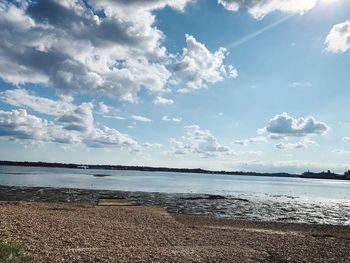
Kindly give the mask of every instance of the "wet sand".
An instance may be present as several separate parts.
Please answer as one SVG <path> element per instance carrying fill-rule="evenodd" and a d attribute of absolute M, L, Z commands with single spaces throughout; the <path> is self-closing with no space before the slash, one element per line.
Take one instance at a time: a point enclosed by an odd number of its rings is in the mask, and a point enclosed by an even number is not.
<path fill-rule="evenodd" d="M 148 206 L 97 206 L 87 203 L 69 203 L 10 201 L 12 202 L 0 201 L 0 232 L 1 238 L 10 238 L 23 242 L 27 245 L 29 254 L 33 257 L 34 262 L 349 262 L 350 254 L 350 228 L 345 226 L 314 225 L 260 222 L 217 219 L 212 217 L 169 214 L 163 208 Z"/>
<path fill-rule="evenodd" d="M 174 193 L 140 192 L 130 192 L 105 190 L 73 189 L 37 187 L 0 186 L 0 200 L 54 202 L 63 202 L 88 203 L 95 204 L 99 198 L 124 198 L 133 200 L 143 205 L 149 205 L 163 207 L 168 213 L 199 215 L 209 215 L 218 218 L 226 218 L 242 220 L 283 222 L 292 223 L 324 224 L 341 225 L 350 225 L 350 200 L 328 200 L 324 201 L 306 200 L 289 196 L 268 196 L 265 198 L 256 198 L 251 196 L 239 195 L 235 196 L 225 195 L 226 196 L 219 195 Z"/>

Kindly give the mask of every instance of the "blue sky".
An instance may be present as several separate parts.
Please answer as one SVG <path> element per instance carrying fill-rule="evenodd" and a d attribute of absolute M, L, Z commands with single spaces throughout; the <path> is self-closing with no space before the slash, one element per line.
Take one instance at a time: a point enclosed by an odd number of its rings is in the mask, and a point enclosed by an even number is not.
<path fill-rule="evenodd" d="M 0 1 L 0 37 L 3 41 L 0 46 L 0 160 L 54 161 L 65 162 L 183 167 L 198 167 L 218 170 L 279 171 L 297 172 L 329 169 L 341 172 L 350 167 L 350 112 L 349 108 L 350 58 L 350 2 L 343 0 L 277 0 L 254 1 L 225 0 L 213 1 L 206 0 L 102 1 Z"/>

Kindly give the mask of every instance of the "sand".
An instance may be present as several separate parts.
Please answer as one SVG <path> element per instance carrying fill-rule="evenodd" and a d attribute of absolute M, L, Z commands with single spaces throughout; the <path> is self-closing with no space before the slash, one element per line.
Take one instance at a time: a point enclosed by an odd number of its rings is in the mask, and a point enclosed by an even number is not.
<path fill-rule="evenodd" d="M 169 214 L 161 208 L 148 206 L 96 206 L 88 203 L 84 203 L 24 202 L 11 202 L 1 201 L 0 206 L 0 232 L 1 238 L 11 238 L 25 243 L 28 248 L 28 252 L 33 258 L 34 262 L 213 262 L 350 262 L 350 228 L 346 226 L 315 225 L 297 224 L 256 222 L 216 219 L 210 217 Z"/>

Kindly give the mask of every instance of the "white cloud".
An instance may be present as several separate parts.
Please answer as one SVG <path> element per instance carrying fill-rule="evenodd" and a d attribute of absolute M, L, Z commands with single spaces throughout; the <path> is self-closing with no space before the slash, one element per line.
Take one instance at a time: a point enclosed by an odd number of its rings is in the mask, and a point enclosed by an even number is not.
<path fill-rule="evenodd" d="M 327 45 L 326 49 L 331 52 L 338 53 L 343 53 L 349 50 L 350 48 L 350 21 L 346 20 L 345 22 L 334 25 L 333 27 L 328 34 L 325 41 L 326 47 Z"/>
<path fill-rule="evenodd" d="M 144 16 L 139 18 L 140 20 L 150 18 L 146 17 L 150 14 L 148 12 L 153 10 L 160 9 L 164 8 L 164 7 L 168 6 L 177 10 L 183 12 L 186 6 L 190 2 L 194 2 L 194 0 L 162 0 L 142 1 L 134 0 L 126 1 L 104 0 L 93 0 L 89 1 L 95 5 L 100 8 L 107 9 L 111 13 L 116 15 L 120 15 L 126 18 L 133 15 L 137 16 L 137 14 Z"/>
<path fill-rule="evenodd" d="M 175 102 L 173 100 L 169 99 L 159 96 L 157 96 L 154 100 L 154 104 L 157 105 L 171 105 Z"/>
<path fill-rule="evenodd" d="M 91 92 L 113 96 L 121 100 L 137 103 L 140 90 L 145 89 L 153 94 L 169 90 L 168 86 L 181 85 L 186 87 L 179 91 L 188 91 L 202 88 L 227 78 L 237 78 L 237 70 L 231 65 L 224 65 L 223 61 L 228 52 L 223 47 L 212 53 L 201 43 L 197 42 L 193 36 L 186 35 L 187 45 L 181 56 L 169 53 L 163 45 L 165 34 L 155 26 L 156 17 L 153 11 L 167 6 L 182 12 L 188 3 L 195 2 L 191 0 L 115 1 L 104 0 L 72 1 L 46 0 L 34 1 L 24 0 L 15 4 L 11 2 L 1 2 L 0 9 L 0 39 L 6 40 L 0 43 L 0 79 L 15 85 L 28 83 L 43 84 L 56 88 L 60 94 L 69 94 Z M 172 100 L 159 97 L 155 99 L 155 104 L 173 104 Z"/>
<path fill-rule="evenodd" d="M 74 130 L 84 132 L 92 132 L 94 129 L 94 120 L 92 112 L 93 107 L 93 103 L 82 103 L 82 104 L 76 107 L 73 111 L 67 112 L 57 118 L 56 121 L 63 125 L 63 127 L 67 130 Z"/>
<path fill-rule="evenodd" d="M 166 115 L 164 115 L 161 120 L 164 121 L 168 122 L 172 120 L 171 118 L 170 118 Z"/>
<path fill-rule="evenodd" d="M 72 97 L 63 97 L 58 100 L 54 100 L 37 96 L 35 94 L 31 93 L 24 89 L 15 89 L 13 90 L 7 90 L 0 92 L 1 100 L 5 102 L 14 106 L 21 107 L 27 107 L 32 109 L 38 112 L 43 113 L 48 115 L 57 116 L 61 115 L 76 108 L 74 104 L 72 104 Z"/>
<path fill-rule="evenodd" d="M 192 125 L 190 126 L 185 126 L 186 130 L 186 134 L 178 139 L 173 138 L 169 141 L 173 144 L 173 152 L 176 154 L 197 154 L 203 157 L 213 157 L 217 156 L 221 154 L 230 153 L 230 149 L 227 147 L 222 145 L 218 142 L 217 138 L 212 135 L 209 130 L 203 130 L 197 125 Z"/>
<path fill-rule="evenodd" d="M 312 9 L 316 4 L 319 0 L 304 0 L 306 1 L 300 0 L 218 0 L 218 3 L 222 5 L 225 8 L 230 11 L 237 11 L 241 8 L 246 8 L 249 13 L 256 19 L 262 19 L 268 14 L 272 12 L 278 11 L 288 13 L 304 14 L 306 12 Z"/>
<path fill-rule="evenodd" d="M 103 115 L 104 118 L 115 119 L 120 120 L 124 120 L 125 118 L 125 117 L 114 115 Z"/>
<path fill-rule="evenodd" d="M 137 142 L 128 135 L 126 134 L 120 133 L 118 130 L 110 128 L 104 126 L 103 128 L 99 129 L 100 128 L 95 128 L 90 134 L 83 139 L 83 141 L 87 146 L 97 148 L 114 147 L 118 147 L 125 148 L 132 151 L 137 151 L 139 147 Z"/>
<path fill-rule="evenodd" d="M 106 114 L 110 112 L 110 108 L 105 104 L 103 102 L 99 102 L 98 104 L 99 108 L 99 112 Z"/>
<path fill-rule="evenodd" d="M 146 117 L 139 115 L 132 115 L 131 118 L 132 119 L 136 121 L 143 122 L 152 122 L 152 120 Z"/>
<path fill-rule="evenodd" d="M 179 118 L 173 117 L 172 120 L 174 122 L 181 122 L 182 121 L 182 117 L 177 117 Z"/>
<path fill-rule="evenodd" d="M 0 136 L 12 140 L 16 140 L 22 142 L 31 142 L 33 141 L 41 143 L 46 142 L 53 142 L 69 144 L 75 143 L 79 143 L 80 139 L 78 134 L 74 132 L 65 131 L 62 127 L 51 122 L 49 122 L 33 115 L 28 114 L 25 109 L 21 109 L 17 110 L 13 110 L 8 112 L 0 110 Z"/>
<path fill-rule="evenodd" d="M 125 118 L 126 117 L 120 116 L 121 112 L 121 110 L 115 107 L 107 105 L 102 101 L 98 101 L 100 102 L 94 102 L 94 108 L 96 108 L 97 109 L 93 112 L 100 115 L 105 118 L 121 120 L 124 120 Z"/>
<path fill-rule="evenodd" d="M 220 4 L 226 9 L 230 11 L 238 11 L 240 7 L 240 3 L 238 1 L 222 0 L 218 0 L 218 4 Z"/>
<path fill-rule="evenodd" d="M 64 126 L 47 121 L 33 115 L 28 114 L 26 110 L 21 109 L 8 112 L 0 110 L 0 137 L 7 138 L 11 140 L 16 140 L 20 142 L 28 142 L 53 143 L 72 144 L 83 143 L 89 147 L 113 147 L 124 148 L 131 151 L 135 151 L 139 148 L 138 143 L 129 136 L 129 135 L 121 133 L 115 129 L 104 127 L 102 129 L 93 127 L 89 130 L 74 129 L 69 126 Z"/>
<path fill-rule="evenodd" d="M 307 138 L 305 138 L 300 141 L 295 143 L 285 143 L 281 142 L 275 145 L 275 146 L 277 149 L 288 150 L 296 149 L 307 148 L 311 146 L 319 145 L 316 142 L 311 140 Z"/>
<path fill-rule="evenodd" d="M 173 121 L 174 122 L 180 122 L 182 121 L 182 117 L 171 117 L 173 118 L 166 116 L 168 115 L 164 115 L 161 120 L 167 122 Z"/>
<path fill-rule="evenodd" d="M 343 137 L 342 141 L 343 140 L 345 142 L 349 142 L 350 144 L 350 137 Z"/>
<path fill-rule="evenodd" d="M 330 129 L 325 122 L 318 121 L 312 116 L 304 118 L 295 118 L 291 117 L 286 113 L 282 113 L 282 114 L 274 116 L 269 122 L 267 126 L 262 129 L 259 129 L 258 132 L 260 134 L 266 132 L 273 136 L 275 136 L 279 139 L 283 137 L 294 136 L 300 137 L 301 136 L 326 134 Z"/>
<path fill-rule="evenodd" d="M 14 139 L 25 139 L 43 141 L 47 141 L 49 138 L 48 131 L 47 131 L 49 123 L 48 122 L 37 117 L 32 115 L 28 114 L 26 110 L 21 109 L 19 110 L 15 110 L 8 112 L 0 110 L 0 136 L 8 137 Z"/>
<path fill-rule="evenodd" d="M 220 48 L 212 54 L 205 46 L 205 45 L 199 42 L 191 35 L 186 35 L 186 39 L 187 47 L 183 49 L 183 52 L 181 58 L 175 66 L 176 77 L 178 81 L 185 84 L 187 88 L 180 89 L 179 92 L 187 92 L 200 89 L 206 87 L 206 85 L 221 81 L 225 78 L 236 78 L 238 74 L 236 69 L 231 65 L 224 65 L 223 62 L 227 53 L 226 48 Z"/>
<path fill-rule="evenodd" d="M 22 89 L 15 90 L 8 90 L 1 93 L 4 101 L 15 106 L 24 106 L 39 112 L 56 117 L 54 122 L 46 120 L 30 114 L 24 109 L 5 111 L 0 110 L 0 137 L 27 143 L 33 142 L 48 143 L 77 144 L 83 143 L 89 147 L 114 147 L 123 148 L 132 151 L 137 151 L 139 147 L 138 143 L 128 135 L 119 132 L 118 130 L 106 127 L 99 128 L 95 127 L 93 113 L 93 103 L 83 103 L 77 106 L 73 104 L 71 98 L 64 98 L 56 101 L 31 94 L 27 91 Z"/>
<path fill-rule="evenodd" d="M 247 145 L 248 143 L 263 144 L 269 143 L 268 142 L 267 138 L 262 136 L 257 136 L 259 137 L 247 138 L 249 139 L 238 140 L 234 141 L 234 144 L 241 145 Z"/>
<path fill-rule="evenodd" d="M 147 149 L 158 149 L 163 147 L 163 145 L 158 143 L 153 143 L 145 142 L 147 143 L 143 143 L 142 146 Z"/>
<path fill-rule="evenodd" d="M 20 131 L 26 131 L 28 139 L 44 142 L 56 142 L 69 144 L 72 143 L 84 143 L 90 147 L 111 147 L 115 146 L 124 147 L 129 146 L 135 148 L 137 144 L 132 138 L 114 129 L 104 127 L 101 129 L 95 127 L 93 113 L 92 111 L 94 107 L 92 103 L 83 103 L 77 106 L 72 103 L 72 97 L 63 97 L 59 100 L 54 100 L 37 96 L 23 89 L 17 89 L 13 90 L 7 90 L 1 93 L 2 100 L 14 106 L 23 107 L 27 107 L 41 113 L 57 117 L 55 118 L 56 123 L 48 122 L 28 113 L 24 110 L 15 111 L 7 113 L 7 118 L 12 125 L 13 129 L 10 137 L 16 135 L 16 139 L 25 138 L 25 134 L 19 134 Z M 100 101 L 99 105 L 100 111 L 109 111 L 109 107 Z M 10 129 L 5 127 L 5 123 L 0 123 L 2 131 L 0 133 L 5 134 L 5 129 Z M 13 117 L 9 120 L 9 113 Z M 18 122 L 18 120 L 23 120 L 23 122 Z"/>
<path fill-rule="evenodd" d="M 190 0 L 171 1 L 167 0 L 141 1 L 97 1 L 91 0 L 85 1 L 66 1 L 50 0 L 28 1 L 24 0 L 16 3 L 2 1 L 0 7 L 0 23 L 1 27 L 0 36 L 1 41 L 0 46 L 0 78 L 12 84 L 39 83 L 53 86 L 62 93 L 69 94 L 76 92 L 98 92 L 114 96 L 119 99 L 133 102 L 137 101 L 140 89 L 144 88 L 151 92 L 163 91 L 171 76 L 171 72 L 167 68 L 168 55 L 162 43 L 165 34 L 154 26 L 155 20 L 154 10 L 163 8 L 167 6 L 182 11 Z"/>

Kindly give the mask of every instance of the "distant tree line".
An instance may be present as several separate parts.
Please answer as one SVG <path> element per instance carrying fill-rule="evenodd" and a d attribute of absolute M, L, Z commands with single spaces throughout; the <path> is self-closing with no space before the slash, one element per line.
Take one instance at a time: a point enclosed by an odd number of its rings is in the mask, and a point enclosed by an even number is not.
<path fill-rule="evenodd" d="M 343 174 L 338 174 L 334 173 L 329 170 L 327 172 L 323 171 L 323 172 L 316 173 L 312 172 L 305 172 L 299 176 L 302 178 L 307 178 L 324 179 L 333 179 L 346 180 L 350 180 L 350 171 L 348 171 Z"/>
<path fill-rule="evenodd" d="M 5 166 L 17 166 L 40 167 L 51 167 L 62 168 L 85 169 L 95 169 L 118 170 L 132 170 L 139 171 L 162 172 L 172 172 L 189 173 L 212 174 L 236 175 L 257 176 L 287 177 L 315 178 L 322 179 L 331 179 L 346 180 L 350 180 L 350 171 L 348 171 L 343 174 L 337 174 L 330 171 L 317 173 L 311 172 L 305 172 L 300 175 L 296 174 L 286 173 L 261 173 L 255 172 L 233 171 L 215 171 L 207 170 L 199 168 L 177 168 L 159 167 L 137 166 L 113 165 L 91 165 L 68 163 L 59 163 L 39 162 L 17 161 L 0 161 L 0 165 Z"/>

